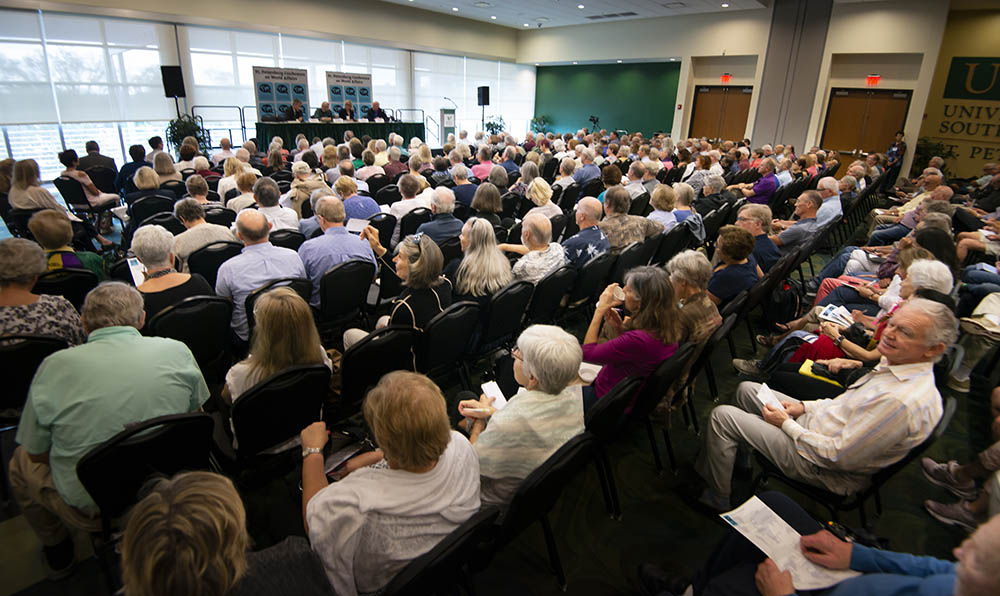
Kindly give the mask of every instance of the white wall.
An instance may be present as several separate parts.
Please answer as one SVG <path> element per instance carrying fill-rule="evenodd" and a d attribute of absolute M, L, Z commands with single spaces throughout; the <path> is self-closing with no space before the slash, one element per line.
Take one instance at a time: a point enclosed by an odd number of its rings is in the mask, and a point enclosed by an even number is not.
<path fill-rule="evenodd" d="M 857 77 L 866 61 L 872 65 L 872 72 L 886 71 L 879 87 L 912 89 L 913 93 L 904 129 L 909 146 L 915 146 L 926 105 L 948 14 L 949 3 L 941 0 L 894 0 L 885 2 L 835 3 L 833 10 L 808 132 L 809 144 L 819 144 L 831 87 L 865 87 L 865 78 Z M 913 152 L 909 152 L 901 171 L 908 172 Z"/>
<path fill-rule="evenodd" d="M 513 61 L 516 57 L 517 31 L 510 28 L 374 0 L 295 0 L 291 2 L 267 0 L 0 0 L 0 6 L 158 20 L 169 22 L 264 30 L 286 34 L 333 38 L 405 49 L 441 52 Z"/>

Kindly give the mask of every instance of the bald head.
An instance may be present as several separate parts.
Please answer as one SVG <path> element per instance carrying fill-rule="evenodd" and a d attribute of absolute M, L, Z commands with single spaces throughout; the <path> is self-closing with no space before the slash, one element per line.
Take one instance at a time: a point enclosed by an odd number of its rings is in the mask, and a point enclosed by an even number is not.
<path fill-rule="evenodd" d="M 585 197 L 578 202 L 576 207 L 577 213 L 577 223 L 580 228 L 597 225 L 603 216 L 603 206 L 599 200 L 594 197 Z"/>
<path fill-rule="evenodd" d="M 236 221 L 237 232 L 240 238 L 246 245 L 251 245 L 261 243 L 268 241 L 269 233 L 272 224 L 268 220 L 264 214 L 255 209 L 245 209 L 238 214 Z"/>
<path fill-rule="evenodd" d="M 527 215 L 522 222 L 523 229 L 522 234 L 522 241 L 531 248 L 544 248 L 548 246 L 551 241 L 551 221 L 542 214 L 536 213 Z"/>

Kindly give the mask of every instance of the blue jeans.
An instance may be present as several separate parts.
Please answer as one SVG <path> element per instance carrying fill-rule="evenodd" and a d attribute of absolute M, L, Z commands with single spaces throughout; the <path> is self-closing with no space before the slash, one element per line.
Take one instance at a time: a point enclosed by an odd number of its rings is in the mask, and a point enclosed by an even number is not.
<path fill-rule="evenodd" d="M 847 284 L 836 288 L 827 295 L 817 306 L 826 306 L 831 304 L 844 306 L 849 311 L 857 309 L 870 316 L 876 316 L 880 309 L 879 304 L 862 299 L 856 290 Z"/>
<path fill-rule="evenodd" d="M 961 276 L 964 283 L 959 289 L 959 299 L 957 309 L 958 317 L 970 316 L 981 300 L 991 293 L 1000 292 L 1000 275 L 976 269 L 972 266 L 964 269 Z"/>
<path fill-rule="evenodd" d="M 872 233 L 867 244 L 869 246 L 886 246 L 906 236 L 911 230 L 903 224 L 890 224 L 886 226 L 881 226 Z"/>
<path fill-rule="evenodd" d="M 846 265 L 850 259 L 851 253 L 860 247 L 855 246 L 847 246 L 823 267 L 816 279 L 821 282 L 824 279 L 838 277 L 843 274 Z"/>

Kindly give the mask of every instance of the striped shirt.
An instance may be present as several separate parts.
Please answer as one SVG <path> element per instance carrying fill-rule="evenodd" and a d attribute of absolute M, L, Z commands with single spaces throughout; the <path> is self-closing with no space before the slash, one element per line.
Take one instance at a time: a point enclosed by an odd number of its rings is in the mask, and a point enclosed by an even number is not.
<path fill-rule="evenodd" d="M 861 378 L 837 398 L 804 402 L 807 411 L 796 420 L 787 419 L 781 429 L 793 439 L 798 453 L 807 460 L 823 468 L 844 473 L 846 482 L 862 488 L 867 482 L 867 477 L 903 458 L 910 450 L 924 441 L 933 431 L 943 412 L 941 396 L 936 387 L 931 362 L 890 365 L 884 357 L 873 371 Z"/>

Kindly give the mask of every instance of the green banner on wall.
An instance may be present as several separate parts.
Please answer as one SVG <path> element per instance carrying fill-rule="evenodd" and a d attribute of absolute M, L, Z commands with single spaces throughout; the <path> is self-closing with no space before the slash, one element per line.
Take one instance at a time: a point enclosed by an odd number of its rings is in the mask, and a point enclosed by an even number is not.
<path fill-rule="evenodd" d="M 1000 58 L 994 57 L 953 57 L 945 85 L 944 98 L 989 101 L 1000 101 Z"/>

